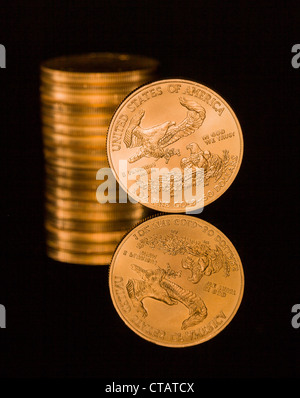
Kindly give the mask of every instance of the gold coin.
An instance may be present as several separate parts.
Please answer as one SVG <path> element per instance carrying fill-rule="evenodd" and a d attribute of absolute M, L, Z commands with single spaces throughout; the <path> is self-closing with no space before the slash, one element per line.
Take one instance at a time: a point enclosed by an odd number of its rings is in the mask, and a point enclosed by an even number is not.
<path fill-rule="evenodd" d="M 77 128 L 82 127 L 94 127 L 103 128 L 108 126 L 111 119 L 113 113 L 94 116 L 76 116 L 68 114 L 45 112 L 42 110 L 41 118 L 43 123 L 50 126 L 56 124 L 64 124 L 73 129 L 75 125 Z"/>
<path fill-rule="evenodd" d="M 97 105 L 97 107 L 116 107 L 125 97 L 130 91 L 125 94 L 119 94 L 115 93 L 104 95 L 93 94 L 89 94 L 83 93 L 83 94 L 64 91 L 49 90 L 47 91 L 41 89 L 40 97 L 43 102 L 62 102 L 65 104 L 74 104 L 87 106 Z"/>
<path fill-rule="evenodd" d="M 93 190 L 77 189 L 64 188 L 51 183 L 49 180 L 46 180 L 46 191 L 58 198 L 61 199 L 73 200 L 77 200 L 89 202 L 101 203 L 108 204 L 106 203 L 112 204 L 118 202 L 118 194 L 108 194 L 106 197 L 104 194 L 100 194 Z M 100 202 L 96 199 L 100 197 Z"/>
<path fill-rule="evenodd" d="M 54 227 L 58 229 L 65 230 L 87 232 L 111 232 L 117 230 L 123 230 L 127 231 L 138 223 L 142 219 L 138 217 L 126 220 L 118 219 L 120 220 L 102 221 L 94 221 L 96 222 L 89 221 L 73 220 L 61 218 L 57 218 L 57 214 L 53 214 L 47 211 L 46 212 L 46 217 L 48 222 Z"/>
<path fill-rule="evenodd" d="M 43 139 L 45 143 L 49 146 L 63 146 L 85 149 L 92 149 L 105 150 L 106 146 L 106 135 L 95 135 L 87 136 L 89 135 L 83 136 L 75 136 L 75 137 L 62 134 L 56 134 L 50 129 L 44 126 L 42 129 Z"/>
<path fill-rule="evenodd" d="M 89 136 L 104 136 L 106 137 L 108 125 L 98 126 L 83 126 L 71 125 L 56 123 L 47 122 L 47 117 L 45 121 L 45 119 L 43 119 L 44 126 L 43 124 L 43 131 L 47 130 L 47 134 L 59 134 L 64 135 L 70 137 L 80 137 L 78 138 Z"/>
<path fill-rule="evenodd" d="M 236 177 L 241 164 L 243 153 L 243 140 L 241 128 L 237 118 L 230 106 L 221 96 L 209 88 L 196 82 L 178 79 L 168 79 L 151 83 L 143 86 L 133 92 L 123 101 L 114 114 L 109 127 L 107 141 L 107 152 L 109 164 L 122 188 L 128 192 L 134 199 L 155 210 L 170 212 L 184 212 L 189 208 L 195 210 L 211 203 L 221 196 L 229 187 Z M 134 192 L 136 181 L 132 179 L 132 173 L 138 169 L 144 169 L 148 190 L 146 185 L 142 192 Z M 162 172 L 161 179 L 171 178 L 174 169 L 180 177 L 176 182 L 180 185 L 159 182 L 155 184 L 152 172 L 155 169 Z M 193 177 L 182 184 L 184 172 L 191 169 L 195 174 L 197 169 L 203 169 L 204 174 L 197 183 Z M 186 199 L 188 185 L 193 188 L 196 183 L 200 186 L 200 181 L 204 187 L 204 193 L 199 193 Z M 121 181 L 119 167 L 120 160 L 126 161 L 127 169 L 127 185 Z M 152 195 L 151 188 L 159 190 L 154 200 Z M 122 173 L 125 174 L 123 165 Z"/>
<path fill-rule="evenodd" d="M 111 262 L 109 274 L 109 285 L 112 301 L 118 314 L 128 327 L 141 337 L 155 344 L 171 347 L 186 347 L 202 343 L 216 336 L 231 322 L 241 303 L 244 287 L 244 278 L 242 264 L 236 249 L 225 235 L 212 225 L 196 217 L 185 215 L 170 214 L 152 218 L 143 222 L 125 235 L 115 252 Z"/>
<path fill-rule="evenodd" d="M 70 251 L 60 249 L 56 249 L 48 246 L 46 249 L 47 256 L 52 259 L 61 262 L 74 264 L 85 265 L 108 265 L 111 259 L 111 254 L 107 253 L 103 254 L 90 254 L 74 253 Z"/>
<path fill-rule="evenodd" d="M 57 176 L 71 179 L 92 180 L 96 180 L 98 169 L 87 170 L 83 169 L 61 167 L 46 163 L 45 166 L 45 170 L 48 176 Z"/>
<path fill-rule="evenodd" d="M 83 151 L 83 154 L 86 150 L 89 151 L 94 151 L 102 154 L 102 153 L 106 151 L 106 136 L 93 136 L 79 137 L 75 137 L 64 135 L 53 134 L 49 134 L 44 129 L 42 137 L 44 145 L 50 148 L 55 147 L 71 148 L 72 150 L 79 151 Z"/>
<path fill-rule="evenodd" d="M 92 53 L 88 54 L 71 55 L 50 59 L 42 63 L 41 68 L 41 79 L 61 83 L 82 83 L 104 85 L 131 83 L 139 80 L 153 74 L 158 69 L 158 62 L 152 58 L 141 56 L 124 54 L 104 53 Z"/>
<path fill-rule="evenodd" d="M 63 187 L 59 186 L 54 182 L 46 178 L 46 182 L 45 191 L 49 194 L 56 197 L 56 198 L 76 201 L 76 200 L 88 202 L 92 202 L 102 204 L 117 204 L 120 200 L 120 196 L 123 198 L 120 194 L 119 190 L 112 190 L 106 194 L 106 192 L 98 191 L 91 189 L 83 189 Z"/>
<path fill-rule="evenodd" d="M 114 223 L 119 221 L 132 220 L 140 220 L 144 218 L 146 213 L 143 208 L 138 208 L 134 210 L 121 211 L 117 211 L 117 205 L 115 208 L 105 212 L 101 210 L 101 204 L 97 212 L 93 211 L 87 210 L 83 207 L 79 210 L 70 210 L 62 209 L 57 207 L 52 204 L 46 202 L 45 207 L 50 214 L 55 217 L 59 219 L 70 220 L 82 221 L 87 222 L 105 222 Z"/>
<path fill-rule="evenodd" d="M 80 156 L 72 156 L 71 152 L 66 152 L 64 155 L 63 147 L 58 151 L 44 147 L 43 150 L 45 160 L 47 164 L 57 167 L 63 167 L 73 169 L 84 170 L 88 170 L 93 171 L 102 168 L 108 167 L 107 159 L 99 156 L 98 157 Z M 57 153 L 59 151 L 60 155 Z M 70 156 L 65 156 L 68 154 Z"/>
<path fill-rule="evenodd" d="M 66 158 L 62 157 L 57 157 L 53 156 L 53 154 L 45 149 L 43 150 L 46 163 L 48 165 L 56 167 L 63 167 L 74 170 L 80 170 L 93 171 L 97 170 L 102 167 L 108 167 L 107 160 L 106 162 L 102 161 L 87 160 L 85 159 L 83 160 L 79 158 L 79 159 Z"/>
<path fill-rule="evenodd" d="M 45 94 L 60 93 L 69 94 L 70 96 L 75 95 L 75 96 L 79 95 L 92 96 L 96 95 L 104 99 L 107 96 L 121 95 L 125 96 L 132 91 L 142 84 L 145 83 L 143 79 L 134 83 L 115 85 L 105 85 L 103 86 L 92 83 L 88 84 L 57 83 L 52 81 L 42 81 L 40 87 L 40 92 Z"/>
<path fill-rule="evenodd" d="M 107 159 L 106 155 L 105 150 L 99 149 L 81 148 L 75 147 L 76 148 L 68 147 L 54 146 L 49 145 L 47 140 L 44 136 L 44 149 L 50 156 L 51 152 L 53 156 L 78 159 L 77 158 L 83 160 L 98 160 L 103 162 Z"/>
<path fill-rule="evenodd" d="M 120 77 L 115 76 L 116 80 L 108 80 L 104 78 L 97 80 L 99 81 L 82 82 L 78 81 L 70 82 L 55 81 L 50 78 L 49 79 L 49 75 L 45 75 L 42 70 L 40 77 L 41 87 L 52 87 L 58 91 L 65 92 L 70 90 L 74 90 L 73 92 L 90 94 L 91 93 L 99 94 L 104 93 L 108 94 L 115 93 L 120 93 L 125 92 L 129 93 L 138 87 L 149 82 L 155 80 L 156 74 L 151 72 L 149 73 L 132 75 L 132 79 L 127 81 L 120 79 Z M 124 97 L 127 95 L 125 93 Z"/>
<path fill-rule="evenodd" d="M 47 175 L 59 176 L 72 179 L 80 179 L 85 180 L 83 179 L 91 180 L 96 179 L 98 170 L 97 168 L 85 169 L 81 169 L 74 167 L 70 167 L 72 168 L 57 166 L 57 165 L 46 162 L 45 163 L 44 168 Z"/>
<path fill-rule="evenodd" d="M 99 117 L 99 118 L 103 116 L 112 115 L 115 109 L 115 105 L 102 107 L 97 105 L 77 104 L 68 104 L 60 102 L 52 102 L 42 101 L 42 112 L 46 114 L 55 114 L 68 115 L 78 117 Z"/>
<path fill-rule="evenodd" d="M 136 212 L 142 210 L 149 213 L 149 210 L 138 203 L 134 203 L 134 204 L 130 202 L 126 203 L 107 203 L 101 204 L 95 201 L 95 200 L 90 202 L 86 201 L 75 200 L 61 199 L 53 195 L 46 190 L 45 194 L 47 202 L 51 203 L 52 205 L 57 207 L 57 208 L 74 211 L 79 210 L 97 212 L 101 211 L 102 213 L 111 212 L 121 213 L 126 212 Z"/>
<path fill-rule="evenodd" d="M 95 192 L 97 189 L 99 185 L 96 181 L 80 180 L 68 179 L 63 177 L 57 176 L 47 176 L 46 179 L 46 185 L 50 185 L 51 184 L 57 187 L 61 187 L 65 189 L 76 190 L 91 190 Z"/>
<path fill-rule="evenodd" d="M 54 227 L 46 218 L 45 223 L 45 228 L 47 232 L 51 232 L 57 239 L 62 240 L 73 242 L 100 243 L 106 243 L 119 242 L 126 232 L 126 231 L 122 230 L 118 230 L 101 232 L 89 232 L 69 230 L 64 230 Z"/>
<path fill-rule="evenodd" d="M 111 255 L 114 251 L 117 245 L 116 243 L 86 243 L 78 242 L 64 241 L 55 239 L 55 236 L 48 234 L 46 238 L 46 245 L 54 249 L 70 251 L 74 253 L 89 254 L 109 254 Z"/>
<path fill-rule="evenodd" d="M 84 179 L 80 179 L 68 178 L 62 177 L 58 175 L 49 175 L 49 173 L 46 177 L 46 184 L 51 184 L 65 188 L 82 190 L 92 190 L 95 192 L 101 183 L 105 182 L 103 181 L 96 181 L 96 179 L 92 180 Z M 114 189 L 115 185 L 117 184 L 111 184 L 109 189 Z M 106 181 L 105 184 L 107 185 Z"/>

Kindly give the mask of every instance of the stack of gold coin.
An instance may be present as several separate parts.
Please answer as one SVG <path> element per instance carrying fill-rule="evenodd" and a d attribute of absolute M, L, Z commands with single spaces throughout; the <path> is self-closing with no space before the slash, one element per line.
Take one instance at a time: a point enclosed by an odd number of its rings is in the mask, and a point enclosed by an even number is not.
<path fill-rule="evenodd" d="M 58 261 L 78 264 L 95 265 L 108 264 L 118 243 L 128 230 L 147 215 L 147 211 L 141 204 L 125 203 L 118 203 L 119 188 L 117 183 L 116 203 L 100 203 L 96 195 L 97 187 L 105 181 L 97 180 L 96 176 L 99 169 L 108 167 L 106 151 L 106 135 L 109 123 L 117 106 L 131 92 L 136 88 L 151 81 L 156 77 L 158 62 L 151 58 L 133 55 L 105 53 L 94 53 L 80 55 L 60 57 L 48 60 L 42 63 L 40 92 L 43 145 L 45 164 L 45 220 L 47 253 L 49 257 Z"/>

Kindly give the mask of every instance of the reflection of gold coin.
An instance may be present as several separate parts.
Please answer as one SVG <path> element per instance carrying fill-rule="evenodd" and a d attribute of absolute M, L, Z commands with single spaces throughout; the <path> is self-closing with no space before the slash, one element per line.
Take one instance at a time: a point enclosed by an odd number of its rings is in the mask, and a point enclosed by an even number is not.
<path fill-rule="evenodd" d="M 214 201 L 226 191 L 235 179 L 241 163 L 243 154 L 243 138 L 239 123 L 233 111 L 223 98 L 212 90 L 198 83 L 190 81 L 177 79 L 168 79 L 154 82 L 143 86 L 133 92 L 120 104 L 111 121 L 108 132 L 107 147 L 108 160 L 120 183 L 119 160 L 126 160 L 128 177 L 127 186 L 127 191 L 136 186 L 136 181 L 132 178 L 132 174 L 138 167 L 147 171 L 146 179 L 151 188 L 151 169 L 167 170 L 162 174 L 171 178 L 172 170 L 176 169 L 180 171 L 180 185 L 173 183 L 173 188 L 168 189 L 168 184 L 158 185 L 159 191 L 156 204 L 149 189 L 145 189 L 141 192 L 130 192 L 135 199 L 156 210 L 170 212 L 185 212 L 188 206 L 193 211 Z M 186 191 L 182 189 L 181 182 L 185 170 L 195 170 L 195 167 L 205 170 L 202 180 L 204 184 L 204 196 L 201 192 L 192 200 L 195 193 L 186 200 Z M 195 185 L 195 179 L 187 182 Z M 164 193 L 171 198 L 163 198 Z M 175 194 L 179 194 L 179 199 L 175 198 Z"/>
<path fill-rule="evenodd" d="M 143 222 L 128 233 L 117 247 L 111 262 L 109 276 L 109 287 L 113 303 L 122 320 L 137 334 L 147 340 L 160 345 L 172 347 L 182 347 L 195 345 L 206 341 L 216 336 L 231 322 L 240 305 L 244 287 L 244 278 L 242 265 L 238 254 L 233 245 L 224 234 L 212 225 L 195 217 L 184 215 L 162 215 Z"/>

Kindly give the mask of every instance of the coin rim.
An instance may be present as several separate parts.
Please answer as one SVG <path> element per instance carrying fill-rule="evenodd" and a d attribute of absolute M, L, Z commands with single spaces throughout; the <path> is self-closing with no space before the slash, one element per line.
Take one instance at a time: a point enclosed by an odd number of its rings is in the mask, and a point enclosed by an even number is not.
<path fill-rule="evenodd" d="M 41 79 L 47 78 L 54 82 L 62 82 L 66 83 L 71 82 L 91 82 L 95 84 L 101 84 L 120 83 L 122 84 L 138 80 L 150 74 L 150 75 L 156 72 L 160 66 L 160 62 L 156 59 L 147 55 L 133 54 L 119 52 L 115 53 L 111 52 L 89 52 L 91 53 L 71 54 L 63 56 L 54 57 L 46 60 L 41 63 L 40 68 Z M 70 60 L 78 58 L 87 60 L 90 58 L 98 57 L 107 58 L 111 57 L 116 59 L 125 56 L 131 58 L 132 62 L 138 60 L 145 61 L 143 67 L 137 67 L 129 70 L 102 72 L 78 71 L 67 69 L 60 69 L 55 66 L 64 60 Z"/>
<path fill-rule="evenodd" d="M 74 264 L 77 266 L 83 265 L 81 266 L 107 266 L 111 257 L 111 253 L 103 254 L 92 254 L 90 255 L 86 254 L 74 253 L 70 251 L 54 249 L 48 246 L 46 248 L 46 254 L 50 259 L 61 263 Z"/>
<path fill-rule="evenodd" d="M 226 100 L 215 90 L 195 80 L 184 79 L 180 78 L 167 78 L 154 81 L 142 85 L 134 90 L 126 96 L 116 108 L 109 123 L 106 136 L 106 154 L 108 163 L 117 181 L 124 191 L 129 195 L 128 188 L 127 190 L 122 185 L 113 165 L 112 158 L 111 160 L 110 142 L 112 126 L 119 113 L 121 112 L 123 104 L 127 101 L 129 97 L 136 95 L 140 91 L 155 84 L 176 83 L 182 82 L 199 85 L 206 90 L 211 93 L 211 92 L 220 98 L 232 116 L 236 124 L 238 129 L 240 142 L 239 161 L 235 171 L 234 177 L 226 188 L 225 190 L 217 192 L 215 199 L 211 200 L 208 199 L 206 203 L 203 203 L 203 208 L 214 202 L 226 193 L 230 187 L 236 180 L 242 164 L 244 152 L 244 141 L 242 128 L 234 110 Z M 182 209 L 178 208 L 174 209 L 168 209 L 166 212 L 176 214 L 181 213 L 185 213 L 188 207 L 188 206 Z M 163 212 L 163 210 L 153 204 L 139 202 L 151 209 L 159 212 Z M 197 207 L 194 211 L 199 209 Z"/>

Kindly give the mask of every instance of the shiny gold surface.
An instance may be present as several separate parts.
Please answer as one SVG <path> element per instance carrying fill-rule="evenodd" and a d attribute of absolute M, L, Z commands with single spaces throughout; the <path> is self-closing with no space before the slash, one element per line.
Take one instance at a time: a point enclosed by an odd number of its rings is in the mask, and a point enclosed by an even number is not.
<path fill-rule="evenodd" d="M 47 251 L 47 255 L 51 258 L 57 261 L 68 263 L 83 265 L 107 265 L 111 258 L 111 253 L 107 253 L 99 254 L 93 253 L 91 254 L 81 253 L 58 249 L 53 248 L 48 244 Z"/>
<path fill-rule="evenodd" d="M 126 232 L 127 231 L 121 230 L 117 230 L 117 227 L 114 231 L 96 232 L 74 231 L 65 230 L 56 228 L 48 222 L 50 221 L 46 219 L 45 225 L 46 231 L 50 232 L 55 235 L 57 239 L 66 241 L 71 242 L 102 243 L 113 242 L 117 245 Z"/>
<path fill-rule="evenodd" d="M 96 181 L 95 179 L 81 178 L 79 177 L 81 176 L 76 176 L 76 178 L 73 178 L 63 177 L 59 175 L 48 174 L 47 177 L 47 182 L 51 185 L 59 186 L 63 188 L 75 189 L 79 189 L 90 190 L 95 192 L 102 181 Z"/>
<path fill-rule="evenodd" d="M 53 124 L 54 123 L 47 124 L 44 120 L 43 127 L 43 131 L 46 129 L 54 134 L 62 134 L 68 136 L 74 137 L 78 137 L 95 136 L 102 135 L 106 136 L 107 130 L 107 126 L 105 125 L 93 126 L 69 125 L 59 123 Z"/>
<path fill-rule="evenodd" d="M 147 215 L 147 210 L 139 204 L 125 203 L 111 203 L 118 201 L 119 187 L 115 181 L 111 182 L 109 188 L 116 187 L 116 195 L 111 194 L 104 198 L 109 203 L 100 204 L 97 200 L 96 190 L 105 181 L 96 179 L 99 168 L 108 168 L 106 149 L 106 136 L 109 123 L 117 105 L 133 90 L 146 82 L 153 80 L 159 62 L 147 57 L 123 54 L 101 53 L 93 53 L 60 57 L 45 61 L 41 66 L 40 87 L 42 133 L 45 164 L 45 220 L 47 255 L 54 260 L 87 265 L 103 265 L 108 264 L 115 248 L 124 233 Z"/>
<path fill-rule="evenodd" d="M 101 93 L 100 94 L 94 93 L 88 93 L 86 89 L 84 93 L 79 93 L 73 90 L 66 91 L 66 90 L 61 91 L 52 89 L 52 90 L 41 87 L 41 97 L 43 101 L 47 102 L 51 101 L 55 101 L 62 102 L 66 104 L 72 104 L 76 103 L 79 104 L 83 104 L 83 106 L 92 105 L 100 107 L 109 107 L 116 106 L 123 100 L 126 95 L 126 91 L 118 93 L 111 92 L 111 94 Z"/>
<path fill-rule="evenodd" d="M 104 114 L 109 116 L 115 111 L 115 106 L 109 106 L 105 104 L 107 106 L 103 107 L 97 105 L 89 104 L 68 103 L 45 101 L 44 99 L 42 109 L 44 113 L 67 115 L 74 116 L 74 117 L 78 116 L 87 117 L 102 117 Z"/>
<path fill-rule="evenodd" d="M 43 138 L 45 145 L 50 147 L 52 146 L 80 148 L 83 149 L 89 148 L 90 149 L 100 149 L 105 150 L 106 144 L 106 134 L 80 136 L 71 136 L 62 134 L 58 134 L 54 133 L 49 129 L 46 126 L 43 130 Z"/>
<path fill-rule="evenodd" d="M 94 169 L 89 170 L 83 169 L 73 168 L 69 168 L 56 166 L 52 164 L 47 164 L 46 163 L 45 168 L 46 173 L 49 178 L 55 177 L 61 177 L 68 178 L 74 180 L 78 179 L 79 180 L 95 180 L 97 173 Z"/>
<path fill-rule="evenodd" d="M 49 146 L 49 143 L 46 139 L 44 142 L 44 150 L 48 157 L 52 156 L 56 158 L 67 158 L 74 159 L 74 163 L 76 166 L 76 160 L 83 160 L 87 161 L 89 160 L 94 161 L 98 161 L 100 165 L 107 163 L 106 155 L 104 151 L 98 148 L 98 149 L 71 147 Z"/>
<path fill-rule="evenodd" d="M 68 168 L 74 170 L 76 169 L 81 170 L 87 170 L 92 171 L 96 174 L 99 168 L 104 167 L 108 167 L 107 161 L 105 161 L 101 156 L 101 159 L 95 159 L 75 157 L 65 157 L 64 155 L 60 156 L 55 155 L 55 150 L 50 150 L 50 151 L 46 148 L 44 148 L 44 156 L 46 163 L 52 166 L 57 167 L 62 167 Z"/>
<path fill-rule="evenodd" d="M 138 83 L 143 79 L 149 77 L 151 78 L 158 68 L 158 62 L 151 58 L 142 56 L 125 54 L 103 53 L 92 53 L 88 54 L 83 54 L 58 57 L 44 62 L 41 66 L 41 81 L 46 80 L 59 83 L 66 83 L 77 84 L 82 83 L 94 85 L 108 86 L 113 85 L 122 85 L 130 83 Z"/>
<path fill-rule="evenodd" d="M 136 220 L 136 222 L 144 218 L 146 213 L 143 208 L 137 208 L 126 212 L 118 210 L 118 204 L 112 204 L 111 209 L 112 210 L 102 211 L 101 206 L 104 206 L 99 204 L 99 208 L 98 211 L 92 211 L 84 209 L 71 210 L 58 207 L 51 203 L 46 203 L 45 207 L 48 212 L 53 215 L 58 219 L 72 220 L 97 222 L 112 222 L 117 223 L 120 219 L 124 221 L 127 220 Z"/>
<path fill-rule="evenodd" d="M 75 219 L 71 220 L 66 218 L 59 218 L 57 214 L 54 214 L 50 212 L 47 212 L 47 217 L 49 224 L 56 228 L 66 231 L 91 232 L 95 233 L 100 232 L 112 232 L 116 230 L 121 230 L 128 231 L 138 223 L 141 219 L 140 217 L 127 219 L 115 220 L 114 219 L 108 220 L 94 221 Z"/>
<path fill-rule="evenodd" d="M 59 239 L 55 239 L 55 237 L 48 233 L 47 238 L 47 242 L 48 246 L 54 249 L 59 250 L 69 251 L 74 253 L 89 254 L 108 254 L 112 253 L 115 249 L 116 245 L 115 243 L 91 243 L 64 241 Z"/>
<path fill-rule="evenodd" d="M 90 127 L 101 127 L 106 126 L 109 124 L 113 111 L 110 113 L 101 114 L 94 116 L 81 116 L 77 115 L 77 116 L 71 114 L 55 113 L 49 112 L 45 109 L 42 115 L 42 120 L 46 125 L 58 124 L 64 124 L 72 128 L 73 126 Z"/>
<path fill-rule="evenodd" d="M 178 79 L 167 79 L 153 82 L 139 88 L 129 95 L 119 106 L 110 123 L 107 140 L 107 153 L 109 163 L 123 189 L 129 192 L 131 186 L 137 184 L 135 180 L 127 178 L 127 186 L 120 180 L 119 161 L 124 159 L 127 163 L 127 177 L 137 168 L 142 168 L 148 172 L 148 186 L 151 187 L 150 171 L 154 168 L 160 169 L 167 168 L 168 170 L 177 169 L 183 173 L 185 169 L 204 168 L 204 207 L 220 197 L 230 187 L 237 175 L 243 158 L 243 138 L 241 129 L 238 119 L 229 105 L 221 96 L 206 86 L 193 81 Z M 168 203 L 160 197 L 158 203 L 153 202 L 149 191 L 148 201 L 142 202 L 147 206 L 157 211 L 174 212 L 185 212 L 189 204 L 183 199 L 179 207 L 174 198 L 174 191 Z M 159 190 L 161 196 L 164 188 L 161 184 Z M 142 201 L 137 195 L 134 199 Z"/>
<path fill-rule="evenodd" d="M 91 201 L 83 201 L 71 199 L 61 199 L 47 191 L 46 193 L 47 203 L 55 205 L 56 208 L 68 210 L 75 210 L 96 212 L 107 213 L 107 212 L 112 213 L 118 214 L 119 213 L 123 214 L 128 211 L 130 215 L 133 212 L 138 212 L 142 211 L 146 212 L 145 208 L 141 204 L 123 203 L 109 203 L 101 204 L 93 200 Z"/>
<path fill-rule="evenodd" d="M 241 303 L 244 287 L 244 277 L 242 263 L 236 250 L 227 237 L 213 225 L 193 216 L 169 214 L 149 219 L 141 223 L 126 235 L 116 249 L 111 262 L 109 274 L 109 287 L 112 300 L 117 312 L 126 325 L 142 338 L 156 344 L 171 347 L 185 347 L 203 343 L 219 334 L 233 319 Z"/>
<path fill-rule="evenodd" d="M 55 196 L 60 199 L 74 200 L 78 200 L 84 202 L 92 202 L 97 203 L 97 199 L 96 192 L 92 189 L 78 189 L 65 187 L 61 187 L 57 185 L 50 182 L 50 180 L 46 180 L 46 188 L 49 193 L 53 196 Z M 117 191 L 116 195 L 112 194 L 106 196 L 106 200 L 117 208 L 119 196 Z M 129 206 L 128 209 L 129 211 Z"/>

